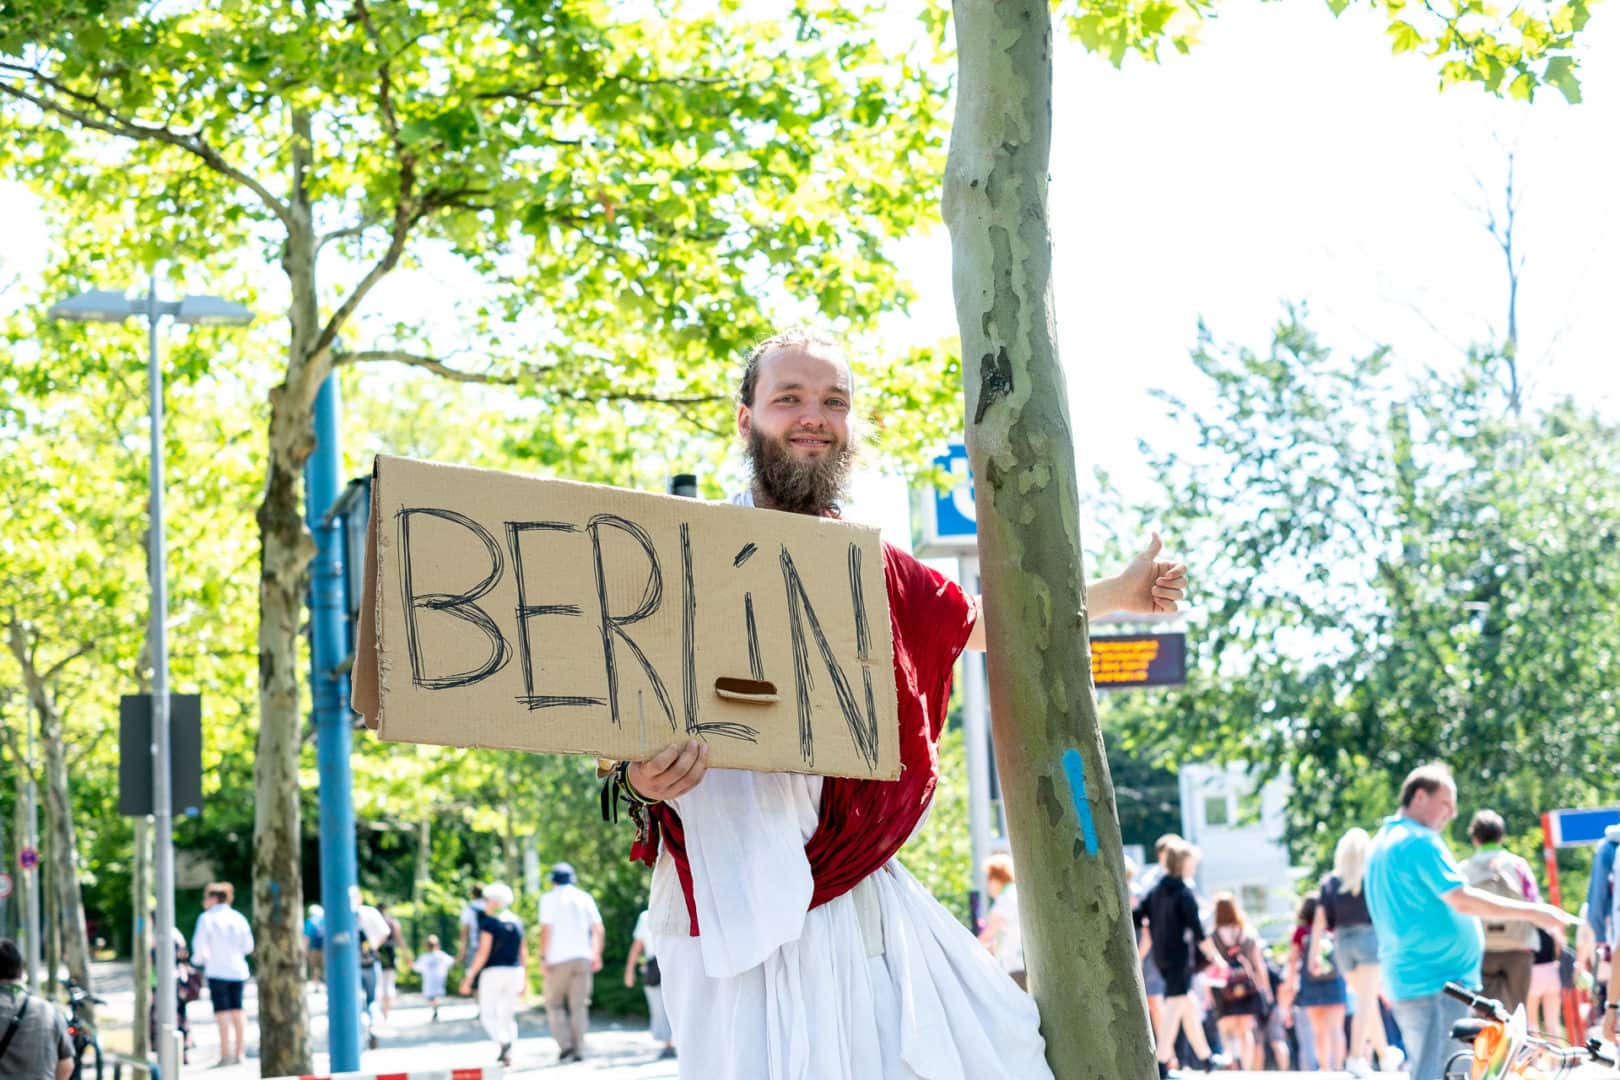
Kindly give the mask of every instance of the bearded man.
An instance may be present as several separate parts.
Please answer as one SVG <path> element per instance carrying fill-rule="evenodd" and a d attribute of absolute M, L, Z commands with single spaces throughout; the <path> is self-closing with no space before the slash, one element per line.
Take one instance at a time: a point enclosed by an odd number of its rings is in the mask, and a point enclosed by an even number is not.
<path fill-rule="evenodd" d="M 938 742 L 945 720 L 954 662 L 963 649 L 984 649 L 979 600 L 899 549 L 884 544 L 884 564 L 893 635 L 902 771 L 893 782 L 707 768 L 707 746 L 693 740 L 628 767 L 623 776 L 658 826 L 632 852 L 654 866 L 650 915 L 666 1003 L 684 1076 L 716 1080 L 973 1077 L 1020 1079 L 1049 1076 L 1035 1004 L 894 856 L 924 818 L 938 778 Z M 796 330 L 765 340 L 747 356 L 736 421 L 752 471 L 753 485 L 730 500 L 736 504 L 821 516 L 838 515 L 858 442 L 853 373 L 841 348 L 827 337 Z M 1185 590 L 1185 567 L 1157 561 L 1157 536 L 1122 574 L 1089 586 L 1090 613 L 1172 611 Z"/>

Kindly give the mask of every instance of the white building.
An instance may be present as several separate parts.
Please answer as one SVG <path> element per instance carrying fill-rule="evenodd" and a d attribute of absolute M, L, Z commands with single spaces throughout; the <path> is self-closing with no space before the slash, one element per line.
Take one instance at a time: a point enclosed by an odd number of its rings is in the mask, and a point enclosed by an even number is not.
<path fill-rule="evenodd" d="M 1225 766 L 1198 764 L 1181 766 L 1179 776 L 1183 836 L 1203 851 L 1197 874 L 1198 892 L 1207 900 L 1219 891 L 1231 891 L 1268 941 L 1286 938 L 1292 931 L 1297 904 L 1295 883 L 1302 872 L 1291 866 L 1284 841 L 1285 805 L 1290 788 L 1286 779 L 1273 780 L 1258 788 L 1246 765 L 1236 763 Z"/>

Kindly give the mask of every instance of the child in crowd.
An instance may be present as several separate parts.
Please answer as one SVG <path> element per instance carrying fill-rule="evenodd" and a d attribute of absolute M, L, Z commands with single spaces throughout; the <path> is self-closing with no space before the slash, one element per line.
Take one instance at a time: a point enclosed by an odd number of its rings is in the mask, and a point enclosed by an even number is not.
<path fill-rule="evenodd" d="M 413 968 L 423 979 L 422 992 L 432 1010 L 432 1020 L 437 1021 L 440 1002 L 446 993 L 447 976 L 451 965 L 451 957 L 441 949 L 438 935 L 429 935 L 426 941 L 426 950 L 414 960 Z"/>

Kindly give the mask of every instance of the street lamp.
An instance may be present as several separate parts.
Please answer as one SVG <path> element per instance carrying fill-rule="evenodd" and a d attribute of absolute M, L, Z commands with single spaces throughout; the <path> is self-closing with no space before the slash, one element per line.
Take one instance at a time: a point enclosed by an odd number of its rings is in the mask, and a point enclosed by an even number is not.
<path fill-rule="evenodd" d="M 165 630 L 167 612 L 163 504 L 162 377 L 159 364 L 158 323 L 164 316 L 189 325 L 247 326 L 255 316 L 247 307 L 212 296 L 186 296 L 177 301 L 159 301 L 154 277 L 144 297 L 128 297 L 118 292 L 96 289 L 55 304 L 49 311 L 50 318 L 78 322 L 121 322 L 130 318 L 144 318 L 148 325 L 148 363 L 150 434 L 149 483 L 150 487 L 149 578 L 151 591 L 150 634 L 153 664 L 153 814 L 155 825 L 156 926 L 158 1049 L 161 1076 L 168 1080 L 178 1077 L 180 1056 L 176 1043 L 177 1000 L 174 950 L 168 947 L 175 921 L 168 659 Z M 30 933 L 30 962 L 37 965 L 38 933 Z"/>

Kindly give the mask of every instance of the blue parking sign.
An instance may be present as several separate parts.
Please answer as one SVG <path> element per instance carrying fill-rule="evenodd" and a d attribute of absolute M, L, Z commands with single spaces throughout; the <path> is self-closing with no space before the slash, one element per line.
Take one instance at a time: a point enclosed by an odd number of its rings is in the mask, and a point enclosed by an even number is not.
<path fill-rule="evenodd" d="M 921 494 L 921 542 L 918 553 L 924 557 L 977 554 L 977 534 L 973 484 L 965 444 L 953 442 L 945 452 L 934 459 L 935 466 L 949 473 L 958 481 L 950 489 L 942 490 L 930 485 Z"/>

